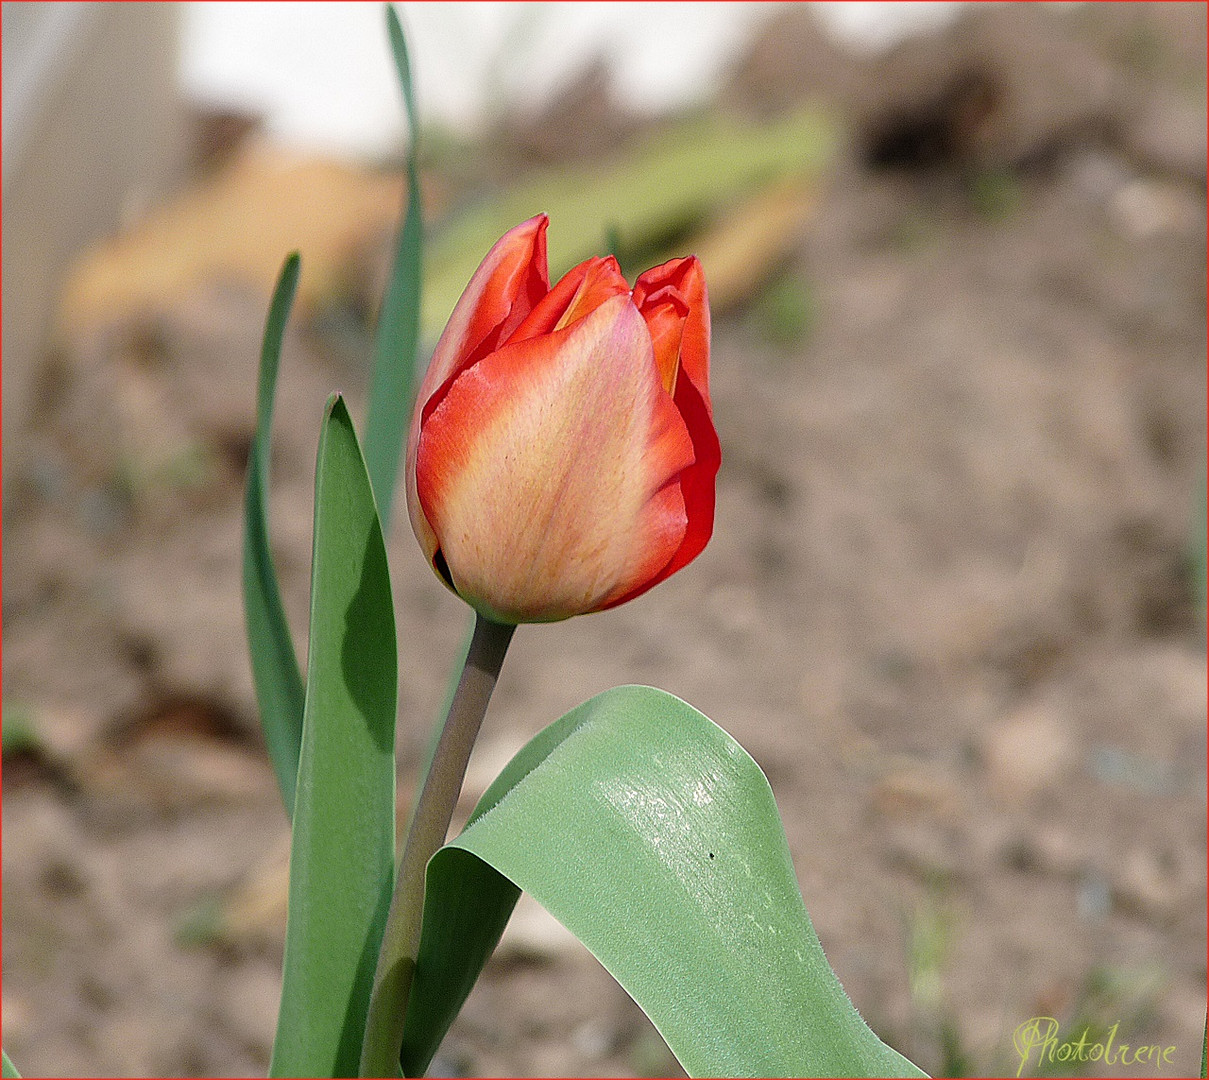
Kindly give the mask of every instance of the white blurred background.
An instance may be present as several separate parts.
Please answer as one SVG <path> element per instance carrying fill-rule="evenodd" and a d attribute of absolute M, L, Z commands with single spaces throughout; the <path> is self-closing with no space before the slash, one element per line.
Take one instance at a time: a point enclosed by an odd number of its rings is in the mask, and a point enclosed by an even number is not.
<path fill-rule="evenodd" d="M 617 73 L 616 86 L 624 104 L 655 111 L 683 106 L 707 95 L 730 60 L 740 53 L 755 28 L 781 5 L 770 3 L 428 3 L 399 5 L 410 40 L 421 109 L 426 118 L 469 129 L 485 123 L 502 102 L 541 105 L 596 59 L 606 58 Z M 265 114 L 268 132 L 286 141 L 335 151 L 374 155 L 396 146 L 402 130 L 397 88 L 385 46 L 382 4 L 374 3 L 293 3 L 185 3 L 181 76 L 186 95 L 207 103 Z M 872 48 L 951 16 L 958 3 L 825 3 L 815 5 L 838 34 Z"/>

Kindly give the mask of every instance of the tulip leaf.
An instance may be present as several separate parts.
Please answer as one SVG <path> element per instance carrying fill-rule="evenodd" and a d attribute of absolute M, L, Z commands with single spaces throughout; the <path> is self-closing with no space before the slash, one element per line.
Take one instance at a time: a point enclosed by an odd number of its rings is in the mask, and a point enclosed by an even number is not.
<path fill-rule="evenodd" d="M 0 1050 L 0 1063 L 2 1063 L 2 1076 L 6 1078 L 12 1077 L 19 1078 L 20 1074 L 9 1058 L 6 1052 Z"/>
<path fill-rule="evenodd" d="M 440 850 L 429 863 L 422 940 L 401 1057 L 406 1076 L 421 1075 L 503 930 L 520 890 L 527 891 L 581 940 L 647 1013 L 687 1072 L 694 1076 L 916 1076 L 924 1074 L 877 1038 L 854 1009 L 830 967 L 804 907 L 772 791 L 758 766 L 729 735 L 684 702 L 657 689 L 630 686 L 604 692 L 555 722 L 518 753 L 480 800 L 461 836 Z"/>
<path fill-rule="evenodd" d="M 400 20 L 393 7 L 387 6 L 388 32 L 408 120 L 410 141 L 406 159 L 407 199 L 405 215 L 397 240 L 394 262 L 380 312 L 375 342 L 365 441 L 366 459 L 384 530 L 389 532 L 393 499 L 403 446 L 410 423 L 416 371 L 421 297 L 422 257 L 422 218 L 418 159 L 419 125 L 406 42 Z"/>
<path fill-rule="evenodd" d="M 268 497 L 272 415 L 283 336 L 300 275 L 300 258 L 295 252 L 285 260 L 272 299 L 266 323 L 260 360 L 256 430 L 250 453 L 246 488 L 243 563 L 243 589 L 246 625 L 255 689 L 266 743 L 287 812 L 292 815 L 303 719 L 304 687 L 297 656 L 283 606 L 276 569 L 270 548 L 268 525 Z"/>
<path fill-rule="evenodd" d="M 339 396 L 332 396 L 321 429 L 316 476 L 310 630 L 304 719 L 294 815 L 282 998 L 270 1072 L 272 1076 L 357 1076 L 367 1008 L 394 877 L 395 769 L 394 749 L 397 683 L 395 628 L 385 548 L 366 469 L 347 409 Z"/>

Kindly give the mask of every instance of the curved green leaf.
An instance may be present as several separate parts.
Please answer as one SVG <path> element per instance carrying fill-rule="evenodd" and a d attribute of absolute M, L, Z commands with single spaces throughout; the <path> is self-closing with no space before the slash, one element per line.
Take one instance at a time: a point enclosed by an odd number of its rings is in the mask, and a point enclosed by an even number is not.
<path fill-rule="evenodd" d="M 406 160 L 407 198 L 405 217 L 398 236 L 393 267 L 380 312 L 376 336 L 365 440 L 366 459 L 384 530 L 389 531 L 395 486 L 404 442 L 410 423 L 415 380 L 421 300 L 422 250 L 421 196 L 418 163 L 419 125 L 405 36 L 396 11 L 387 6 L 388 32 L 409 125 L 410 142 Z"/>
<path fill-rule="evenodd" d="M 262 344 L 257 403 L 257 427 L 250 453 L 245 498 L 245 518 L 243 564 L 243 589 L 246 624 L 254 682 L 265 740 L 288 814 L 292 815 L 303 720 L 304 685 L 282 600 L 268 535 L 268 496 L 271 429 L 275 389 L 285 325 L 290 312 L 300 272 L 300 256 L 293 252 L 283 264 L 270 306 Z"/>
<path fill-rule="evenodd" d="M 339 396 L 332 396 L 321 429 L 316 478 L 310 629 L 305 709 L 293 827 L 282 999 L 270 1072 L 271 1076 L 356 1077 L 370 992 L 394 877 L 395 768 L 394 751 L 397 679 L 395 629 L 385 548 L 366 470 L 347 409 Z"/>
<path fill-rule="evenodd" d="M 828 964 L 806 912 L 771 789 L 759 767 L 733 739 L 700 713 L 671 695 L 646 687 L 618 687 L 588 701 L 543 731 L 518 754 L 482 798 L 463 833 L 429 863 L 423 935 L 402 1057 L 406 1075 L 421 1075 L 505 924 L 520 889 L 529 892 L 585 944 L 648 1014 L 690 1076 L 918 1076 L 920 1071 L 876 1038 L 854 1009 Z"/>

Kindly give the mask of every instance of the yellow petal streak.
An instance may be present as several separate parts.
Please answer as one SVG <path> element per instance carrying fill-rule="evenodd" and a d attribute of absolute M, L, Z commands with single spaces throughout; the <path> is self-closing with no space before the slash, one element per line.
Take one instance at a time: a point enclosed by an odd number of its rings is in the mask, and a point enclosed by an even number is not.
<path fill-rule="evenodd" d="M 656 371 L 649 330 L 628 296 L 616 296 L 564 331 L 504 347 L 460 376 L 424 426 L 418 453 L 419 496 L 459 593 L 484 613 L 505 621 L 548 621 L 592 610 L 628 593 L 667 564 L 683 537 L 686 519 L 676 477 L 693 459 L 691 440 Z"/>

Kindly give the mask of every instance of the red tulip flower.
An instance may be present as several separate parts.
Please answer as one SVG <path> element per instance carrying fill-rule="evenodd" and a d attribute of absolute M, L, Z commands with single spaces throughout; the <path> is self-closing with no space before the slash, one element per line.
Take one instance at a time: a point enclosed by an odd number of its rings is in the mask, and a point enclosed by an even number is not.
<path fill-rule="evenodd" d="M 704 275 L 696 257 L 673 260 L 642 274 L 631 291 L 613 257 L 587 259 L 550 288 L 546 252 L 547 217 L 542 214 L 512 229 L 491 249 L 459 301 L 432 357 L 415 405 L 407 456 L 407 501 L 414 531 L 438 577 L 488 619 L 501 623 L 553 621 L 618 605 L 640 595 L 699 555 L 712 533 L 716 474 L 721 460 L 708 389 L 710 319 Z"/>

